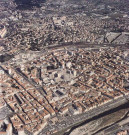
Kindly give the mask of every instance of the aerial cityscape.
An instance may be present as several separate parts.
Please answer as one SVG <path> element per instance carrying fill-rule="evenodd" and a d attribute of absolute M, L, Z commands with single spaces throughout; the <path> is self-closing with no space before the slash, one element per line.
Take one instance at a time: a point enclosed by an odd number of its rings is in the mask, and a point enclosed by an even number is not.
<path fill-rule="evenodd" d="M 0 135 L 129 135 L 129 0 L 54 0 L 0 0 Z"/>

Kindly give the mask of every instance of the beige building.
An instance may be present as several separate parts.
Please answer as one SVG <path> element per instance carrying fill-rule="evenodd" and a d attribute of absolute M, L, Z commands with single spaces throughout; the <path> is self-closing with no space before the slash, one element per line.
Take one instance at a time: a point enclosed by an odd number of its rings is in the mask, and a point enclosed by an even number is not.
<path fill-rule="evenodd" d="M 7 33 L 7 29 L 5 27 L 1 30 L 0 31 L 0 38 L 4 38 Z"/>

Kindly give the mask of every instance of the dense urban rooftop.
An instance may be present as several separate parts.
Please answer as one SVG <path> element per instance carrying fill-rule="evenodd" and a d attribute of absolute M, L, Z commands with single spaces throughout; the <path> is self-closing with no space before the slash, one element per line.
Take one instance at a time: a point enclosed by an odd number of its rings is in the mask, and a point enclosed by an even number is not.
<path fill-rule="evenodd" d="M 50 134 L 58 132 L 62 128 L 63 124 L 59 127 L 54 126 L 52 131 L 48 130 L 43 130 L 46 125 L 51 125 L 57 121 L 60 122 L 60 118 L 64 123 L 68 116 L 66 115 L 71 116 L 73 123 L 78 121 L 73 117 L 87 112 L 93 109 L 111 102 L 122 97 L 127 98 L 129 91 L 129 62 L 125 59 L 128 57 L 129 53 L 127 50 L 123 50 L 119 47 L 108 47 L 106 48 L 94 49 L 90 51 L 85 48 L 68 49 L 50 50 L 43 54 L 42 53 L 37 57 L 32 60 L 19 65 L 13 64 L 2 64 L 0 72 L 2 77 L 0 81 L 2 89 L 1 94 L 1 108 L 6 104 L 11 110 L 11 114 L 10 121 L 16 131 L 26 130 L 32 133 L 38 134 L 42 130 L 44 134 Z M 66 123 L 66 127 L 70 124 Z M 27 60 L 27 54 L 26 57 Z"/>
<path fill-rule="evenodd" d="M 127 106 L 129 99 L 129 9 L 129 0 L 53 0 L 0 0 L 0 134 L 17 135 L 29 135 L 33 134 L 44 135 L 73 135 L 82 134 L 81 130 L 85 131 L 85 133 L 92 134 L 96 133 L 103 128 L 107 131 L 102 134 L 111 133 L 119 135 L 129 133 L 128 127 L 129 111 Z M 84 130 L 90 125 L 90 121 L 93 121 L 94 129 L 101 120 L 102 118 L 106 126 L 97 127 L 95 132 L 91 132 Z M 117 116 L 109 122 L 105 121 L 105 119 L 112 118 L 113 113 Z M 72 132 L 73 128 L 83 123 L 87 123 L 77 128 Z M 116 111 L 116 108 L 120 108 L 122 105 L 127 107 Z M 95 117 L 99 119 L 97 122 L 95 122 Z M 108 132 L 110 128 L 112 132 Z M 121 123 L 114 123 L 117 121 Z M 106 116 L 102 117 L 105 113 Z M 98 118 L 101 114 L 101 118 Z"/>

